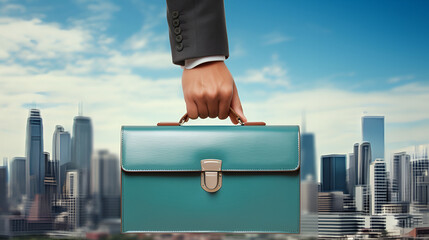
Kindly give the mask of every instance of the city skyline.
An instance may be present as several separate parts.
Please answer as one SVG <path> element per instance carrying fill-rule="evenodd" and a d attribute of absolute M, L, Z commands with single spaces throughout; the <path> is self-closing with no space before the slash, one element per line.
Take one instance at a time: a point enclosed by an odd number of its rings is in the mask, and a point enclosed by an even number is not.
<path fill-rule="evenodd" d="M 373 225 L 372 221 L 388 221 L 375 217 L 383 214 L 387 207 L 394 209 L 399 206 L 402 210 L 402 204 L 413 204 L 413 211 L 425 211 L 429 202 L 428 187 L 429 181 L 428 172 L 429 166 L 428 151 L 429 147 L 419 146 L 411 148 L 408 153 L 404 152 L 395 153 L 394 157 L 386 160 L 381 159 L 373 160 L 371 155 L 372 148 L 369 142 L 350 145 L 350 151 L 358 156 L 358 168 L 367 169 L 363 172 L 357 172 L 357 182 L 356 195 L 364 199 L 361 206 L 356 202 L 357 218 L 363 218 L 366 225 L 369 224 L 366 219 L 371 220 L 369 227 L 376 229 L 384 229 L 379 225 Z M 74 120 L 73 134 L 71 139 L 75 139 L 75 145 L 81 145 L 83 155 L 79 158 L 84 162 L 79 163 L 72 159 L 62 163 L 67 166 L 73 162 L 72 169 L 68 169 L 65 179 L 67 186 L 64 190 L 67 209 L 75 209 L 68 213 L 70 221 L 67 226 L 74 228 L 97 226 L 104 218 L 119 216 L 119 209 L 114 208 L 120 204 L 119 191 L 119 160 L 116 155 L 104 150 L 93 151 L 91 146 L 93 145 L 91 120 L 89 117 L 77 116 Z M 350 212 L 350 204 L 347 191 L 350 183 L 346 181 L 347 175 L 351 173 L 346 168 L 346 162 L 347 158 L 345 154 L 331 154 L 320 157 L 321 165 L 326 167 L 322 174 L 321 190 L 326 195 L 320 195 L 328 205 L 322 215 L 323 220 L 329 212 Z M 54 162 L 62 160 L 54 157 L 49 160 L 49 153 L 42 149 L 44 162 L 46 166 L 45 185 L 46 192 L 35 196 L 33 203 L 24 209 L 29 209 L 29 219 L 41 216 L 34 215 L 37 207 L 43 209 L 43 202 L 57 193 L 55 187 L 50 191 L 49 185 L 46 185 L 46 177 L 52 176 L 55 180 L 59 165 Z M 27 127 L 27 136 L 34 136 L 29 139 L 37 141 L 45 137 L 37 134 L 42 127 L 42 113 L 37 109 L 30 109 L 28 118 L 29 126 L 36 124 L 36 127 Z M 52 134 L 54 143 L 61 134 L 70 137 L 62 126 L 57 125 Z M 88 173 L 88 167 L 92 177 L 88 181 L 90 192 L 80 190 L 86 187 L 82 178 Z M 420 221 L 424 221 L 411 214 L 408 218 L 415 222 L 407 223 L 403 226 L 415 226 Z M 386 162 L 392 162 L 393 167 L 390 178 L 387 177 Z M 304 166 L 303 172 L 312 172 L 313 167 L 310 161 Z M 315 150 L 310 147 L 305 148 L 309 157 Z M 16 157 L 12 163 L 11 168 L 23 159 Z M 91 153 L 91 159 L 84 160 L 88 149 Z M 91 206 L 90 211 L 84 210 L 83 206 Z M 330 201 L 335 202 L 335 207 L 329 205 Z M 379 125 L 378 128 L 384 129 L 384 125 Z M 404 178 L 408 179 L 406 183 L 402 183 Z M 83 196 L 88 196 L 89 202 Z M 47 217 L 50 212 L 45 212 Z M 7 175 L 6 171 L 3 176 Z"/>

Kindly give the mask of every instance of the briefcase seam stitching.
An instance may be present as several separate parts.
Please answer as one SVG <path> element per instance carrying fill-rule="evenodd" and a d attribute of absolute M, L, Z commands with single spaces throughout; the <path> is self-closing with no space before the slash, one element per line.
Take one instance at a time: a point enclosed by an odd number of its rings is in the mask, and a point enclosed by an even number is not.
<path fill-rule="evenodd" d="M 179 171 L 186 171 L 197 172 L 201 172 L 201 170 L 195 169 L 128 169 L 123 167 L 121 168 L 125 171 L 133 172 L 140 171 L 148 172 L 163 171 L 172 171 L 170 172 Z M 223 173 L 225 170 L 226 172 L 231 171 L 243 172 L 246 171 L 285 171 L 290 172 L 298 170 L 297 168 L 293 169 L 286 169 L 280 168 L 282 169 L 222 169 Z"/>

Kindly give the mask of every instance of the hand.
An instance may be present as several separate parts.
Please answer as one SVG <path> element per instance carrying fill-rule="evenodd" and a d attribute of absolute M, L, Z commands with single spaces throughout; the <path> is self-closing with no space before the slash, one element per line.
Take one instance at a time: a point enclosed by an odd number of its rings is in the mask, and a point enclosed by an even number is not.
<path fill-rule="evenodd" d="M 244 115 L 241 103 L 234 80 L 231 74 L 223 61 L 216 61 L 202 64 L 192 69 L 184 69 L 182 77 L 182 87 L 186 104 L 188 116 L 192 119 L 200 117 L 204 119 L 208 117 L 213 118 L 225 119 L 229 116 L 233 124 L 238 124 L 238 122 L 233 114 L 229 110 L 230 106 L 241 118 L 244 122 L 248 122 Z"/>

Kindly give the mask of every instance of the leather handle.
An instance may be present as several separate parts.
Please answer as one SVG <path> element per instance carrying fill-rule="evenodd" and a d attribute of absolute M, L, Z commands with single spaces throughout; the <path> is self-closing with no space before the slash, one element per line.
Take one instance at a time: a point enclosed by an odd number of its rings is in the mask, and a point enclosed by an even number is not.
<path fill-rule="evenodd" d="M 232 108 L 231 106 L 230 108 L 230 112 L 232 112 L 236 119 L 239 123 L 240 125 L 244 125 L 244 123 L 241 118 Z M 189 117 L 187 113 L 185 113 L 179 121 L 179 123 L 180 125 L 185 123 L 189 121 Z"/>
<path fill-rule="evenodd" d="M 189 121 L 190 118 L 189 117 L 187 113 L 186 113 L 180 118 L 179 122 L 160 122 L 156 125 L 159 126 L 179 126 Z M 240 116 L 230 107 L 230 112 L 233 113 L 233 114 L 240 125 L 256 126 L 257 125 L 264 126 L 267 124 L 264 122 L 243 122 Z"/>

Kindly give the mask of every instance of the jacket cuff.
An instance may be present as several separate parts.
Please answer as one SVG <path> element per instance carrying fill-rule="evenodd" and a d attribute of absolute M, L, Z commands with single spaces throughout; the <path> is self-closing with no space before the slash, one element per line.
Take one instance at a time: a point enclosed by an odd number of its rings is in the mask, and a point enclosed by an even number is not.
<path fill-rule="evenodd" d="M 167 0 L 167 19 L 169 27 L 169 36 L 173 63 L 184 66 L 186 61 L 191 59 L 208 57 L 209 56 L 223 56 L 228 59 L 229 53 L 226 26 L 224 4 L 223 0 Z"/>
<path fill-rule="evenodd" d="M 186 59 L 185 62 L 184 69 L 190 69 L 194 68 L 199 65 L 208 62 L 219 61 L 223 61 L 227 58 L 224 56 L 219 55 L 215 56 L 211 56 L 198 58 Z"/>

